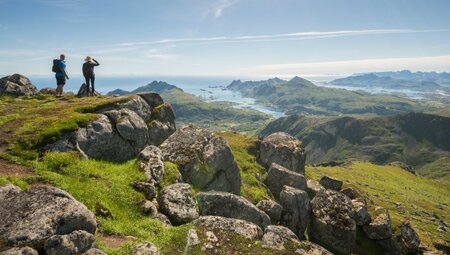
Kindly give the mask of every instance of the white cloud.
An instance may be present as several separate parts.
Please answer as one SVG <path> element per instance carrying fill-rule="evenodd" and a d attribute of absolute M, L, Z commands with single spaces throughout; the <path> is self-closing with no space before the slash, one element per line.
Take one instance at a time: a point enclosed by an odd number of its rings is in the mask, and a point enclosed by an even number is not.
<path fill-rule="evenodd" d="M 450 71 L 450 55 L 443 55 L 439 56 L 414 57 L 402 58 L 383 58 L 373 59 L 351 60 L 321 62 L 299 63 L 276 64 L 260 65 L 244 69 L 240 73 L 249 75 L 266 76 L 270 77 L 277 76 L 293 76 L 297 75 L 301 76 L 334 74 L 349 75 L 354 73 L 382 71 L 399 70 L 407 69 L 419 71 Z"/>
<path fill-rule="evenodd" d="M 237 2 L 238 1 L 232 0 L 219 0 L 213 7 L 213 8 L 212 12 L 215 18 L 218 18 L 222 16 L 225 9 L 231 6 Z"/>
<path fill-rule="evenodd" d="M 272 41 L 291 40 L 296 40 L 315 39 L 336 37 L 367 35 L 392 34 L 428 33 L 435 32 L 448 32 L 448 29 L 438 30 L 440 29 L 426 30 L 402 29 L 378 29 L 376 30 L 346 30 L 336 31 L 314 32 L 302 32 L 278 34 L 258 35 L 251 35 L 232 37 L 225 36 L 213 37 L 183 38 L 173 38 L 150 41 L 138 42 L 128 42 L 119 44 L 116 46 L 130 46 L 147 45 L 162 44 L 185 43 L 196 43 L 213 42 L 217 43 L 250 42 Z"/>

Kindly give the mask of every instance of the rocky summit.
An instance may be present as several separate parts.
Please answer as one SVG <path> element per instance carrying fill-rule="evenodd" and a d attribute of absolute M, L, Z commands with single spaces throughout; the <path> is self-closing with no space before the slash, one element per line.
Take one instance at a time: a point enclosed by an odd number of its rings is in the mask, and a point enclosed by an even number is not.
<path fill-rule="evenodd" d="M 38 90 L 37 89 L 31 82 L 28 78 L 22 75 L 18 74 L 12 74 L 14 75 L 6 76 L 0 79 L 0 96 L 4 95 L 15 96 L 13 97 L 22 96 L 30 96 L 38 94 Z"/>

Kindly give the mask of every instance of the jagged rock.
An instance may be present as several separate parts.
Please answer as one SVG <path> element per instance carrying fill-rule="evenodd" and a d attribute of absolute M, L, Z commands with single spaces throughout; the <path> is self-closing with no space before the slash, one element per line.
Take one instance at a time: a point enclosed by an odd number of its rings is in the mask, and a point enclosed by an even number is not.
<path fill-rule="evenodd" d="M 185 181 L 204 191 L 214 190 L 230 192 L 236 194 L 240 194 L 241 179 L 240 172 L 230 148 L 225 139 L 214 135 L 208 130 L 191 125 L 186 125 L 179 129 L 160 146 L 164 160 L 172 162 L 178 165 L 181 175 Z"/>
<path fill-rule="evenodd" d="M 21 189 L 18 187 L 12 184 L 7 184 L 7 185 L 0 187 L 0 202 L 5 199 L 6 199 L 11 196 L 13 196 L 21 192 Z"/>
<path fill-rule="evenodd" d="M 281 226 L 280 226 L 271 225 L 267 226 L 264 232 L 264 236 L 262 238 L 262 246 L 267 247 L 278 250 L 285 250 L 284 243 L 289 241 L 298 242 L 299 240 L 295 233 L 293 232 L 289 229 L 285 227 Z"/>
<path fill-rule="evenodd" d="M 169 104 L 164 104 L 159 107 L 152 108 L 141 96 L 133 96 L 129 98 L 125 97 L 117 102 L 105 105 L 95 110 L 98 114 L 98 119 L 90 123 L 85 127 L 66 135 L 59 140 L 52 144 L 45 146 L 45 150 L 60 151 L 79 151 L 84 157 L 119 162 L 125 161 L 135 157 L 139 153 L 148 145 L 158 145 L 176 130 L 173 110 Z"/>
<path fill-rule="evenodd" d="M 200 215 L 213 215 L 245 220 L 256 224 L 263 229 L 270 224 L 270 217 L 266 213 L 259 209 L 254 205 L 250 202 L 244 198 L 230 193 L 222 192 L 202 192 L 197 194 L 197 199 L 199 207 Z"/>
<path fill-rule="evenodd" d="M 280 202 L 283 208 L 282 212 L 281 221 L 280 219 L 281 224 L 287 227 L 295 233 L 299 237 L 302 239 L 304 238 L 304 233 L 307 227 L 310 220 L 310 200 L 307 193 L 305 191 L 293 188 L 289 186 L 284 186 L 280 194 Z"/>
<path fill-rule="evenodd" d="M 342 189 L 340 192 L 347 196 L 351 199 L 356 199 L 358 196 L 358 191 L 355 189 L 351 187 L 347 187 L 349 188 Z"/>
<path fill-rule="evenodd" d="M 130 159 L 139 153 L 144 147 L 148 138 L 147 127 L 144 121 L 135 113 L 127 109 L 123 109 L 119 111 L 112 111 L 108 112 L 108 116 L 114 116 L 115 118 L 108 118 L 107 115 L 100 114 L 98 119 L 90 123 L 86 128 L 82 128 L 77 131 L 75 135 L 76 143 L 84 154 L 91 158 L 120 162 Z M 120 124 L 114 121 L 120 119 Z"/>
<path fill-rule="evenodd" d="M 79 254 L 84 252 L 90 249 L 94 243 L 95 239 L 93 235 L 85 231 L 79 230 L 66 235 L 55 235 L 50 238 L 45 242 L 44 248 L 46 255 L 53 255 L 68 254 L 66 255 L 75 254 Z"/>
<path fill-rule="evenodd" d="M 138 156 L 138 161 L 139 169 L 144 172 L 145 177 L 148 182 L 156 184 L 156 185 L 160 183 L 163 178 L 164 174 L 164 164 L 161 150 L 157 146 L 150 145 L 140 152 Z"/>
<path fill-rule="evenodd" d="M 401 239 L 405 247 L 408 251 L 409 253 L 413 253 L 418 252 L 421 241 L 418 235 L 409 222 L 405 221 L 406 222 L 402 222 L 400 229 L 401 235 Z"/>
<path fill-rule="evenodd" d="M 279 195 L 282 189 L 285 185 L 290 186 L 294 188 L 305 190 L 306 188 L 306 181 L 303 175 L 296 172 L 292 171 L 276 163 L 272 163 L 270 167 L 265 181 L 267 186 L 274 196 L 274 197 L 278 199 L 280 195 Z"/>
<path fill-rule="evenodd" d="M 65 235 L 77 230 L 83 230 L 94 235 L 97 225 L 94 214 L 83 205 L 66 192 L 56 188 L 45 186 L 35 186 L 3 200 L 0 209 L 0 239 L 4 240 L 5 245 L 10 246 L 19 246 L 28 245 L 38 250 L 42 249 L 45 241 L 53 235 Z"/>
<path fill-rule="evenodd" d="M 14 248 L 13 248 L 3 252 L 0 252 L 0 255 L 38 255 L 38 252 L 35 250 L 29 247 L 16 247 Z"/>
<path fill-rule="evenodd" d="M 134 181 L 131 185 L 136 191 L 143 193 L 146 199 L 151 200 L 156 197 L 156 190 L 155 186 L 151 183 L 138 181 Z"/>
<path fill-rule="evenodd" d="M 339 180 L 331 178 L 327 176 L 323 176 L 320 180 L 319 182 L 325 189 L 329 189 L 333 190 L 338 191 L 341 189 L 343 182 Z"/>
<path fill-rule="evenodd" d="M 300 244 L 301 248 L 297 249 L 294 254 L 298 254 L 302 255 L 306 254 L 311 255 L 330 255 L 334 254 L 330 252 L 324 248 L 314 243 L 307 241 L 301 241 Z"/>
<path fill-rule="evenodd" d="M 338 192 L 331 190 L 325 190 L 327 191 L 318 192 L 315 197 L 311 200 L 312 218 L 308 230 L 308 235 L 310 240 L 323 246 L 344 254 L 349 254 L 352 252 L 356 237 L 356 224 L 352 217 L 353 211 L 351 200 L 346 196 Z"/>
<path fill-rule="evenodd" d="M 392 224 L 388 210 L 382 207 L 376 207 L 374 212 L 372 216 L 372 220 L 369 224 L 364 226 L 363 229 L 366 234 L 368 238 L 378 240 L 388 239 L 391 238 L 392 234 Z"/>
<path fill-rule="evenodd" d="M 278 224 L 281 218 L 282 210 L 283 209 L 281 205 L 276 202 L 272 200 L 262 200 L 255 206 L 258 208 L 263 211 L 270 217 L 272 225 L 273 224 Z"/>
<path fill-rule="evenodd" d="M 12 74 L 14 75 L 6 76 L 0 79 L 0 96 L 4 95 L 15 96 L 29 96 L 36 95 L 38 92 L 37 88 L 34 86 L 28 78 L 19 74 Z"/>
<path fill-rule="evenodd" d="M 107 255 L 107 254 L 100 250 L 95 248 L 91 248 L 93 249 L 90 249 L 81 255 Z"/>
<path fill-rule="evenodd" d="M 371 220 L 371 216 L 368 210 L 365 199 L 359 198 L 358 199 L 354 199 L 353 198 L 352 203 L 354 214 L 354 219 L 356 223 L 358 226 L 362 226 L 368 224 Z"/>
<path fill-rule="evenodd" d="M 85 97 L 90 96 L 89 90 L 87 85 L 84 82 L 80 87 L 78 92 L 77 95 L 79 97 Z M 96 96 L 102 95 L 96 91 L 94 91 L 93 95 Z"/>
<path fill-rule="evenodd" d="M 382 240 L 376 240 L 376 243 L 382 247 L 385 252 L 385 254 L 394 255 L 401 255 L 402 253 L 402 249 L 400 245 L 394 235 L 393 234 L 390 238 Z"/>
<path fill-rule="evenodd" d="M 52 95 L 56 95 L 56 90 L 52 88 L 44 88 L 40 90 L 39 93 L 40 94 Z"/>
<path fill-rule="evenodd" d="M 304 175 L 304 170 L 305 160 L 306 154 L 301 141 L 286 133 L 281 132 L 277 132 L 270 135 L 262 140 L 259 154 L 257 158 L 259 163 L 268 169 L 272 163 L 276 163 L 290 170 Z"/>
<path fill-rule="evenodd" d="M 132 254 L 135 255 L 160 255 L 160 252 L 157 247 L 153 244 L 149 242 L 147 242 L 140 244 L 136 245 L 134 249 Z"/>
<path fill-rule="evenodd" d="M 152 107 L 153 108 L 158 106 L 164 103 L 164 102 L 161 96 L 157 93 L 138 93 L 137 95 L 146 101 L 146 103 Z"/>
<path fill-rule="evenodd" d="M 185 183 L 177 183 L 168 186 L 162 189 L 158 197 L 158 201 L 159 207 L 161 212 L 169 217 L 170 221 L 173 225 L 179 225 L 187 223 L 199 217 L 197 208 L 190 185 Z"/>
<path fill-rule="evenodd" d="M 319 182 L 309 179 L 311 180 L 307 180 L 307 185 L 306 190 L 310 197 L 311 198 L 313 198 L 316 194 L 317 193 L 321 191 L 324 191 L 325 189 Z"/>
<path fill-rule="evenodd" d="M 162 223 L 167 226 L 172 226 L 172 225 L 168 217 L 165 215 L 161 213 L 157 213 L 156 216 L 153 217 L 158 220 Z"/>
<path fill-rule="evenodd" d="M 152 120 L 148 123 L 149 129 L 149 137 L 151 144 L 156 145 L 160 145 L 168 137 L 174 133 L 176 129 L 175 122 L 175 112 L 170 104 L 164 104 L 157 107 L 152 110 Z"/>
<path fill-rule="evenodd" d="M 144 215 L 149 215 L 153 217 L 155 217 L 158 215 L 158 211 L 156 205 L 151 201 L 147 200 L 143 200 L 140 204 L 139 202 L 139 207 L 142 213 L 146 214 Z"/>
<path fill-rule="evenodd" d="M 248 239 L 253 240 L 257 240 L 261 238 L 263 234 L 263 232 L 259 226 L 250 222 L 243 220 L 238 219 L 228 218 L 217 216 L 201 216 L 196 220 L 191 223 L 209 230 L 219 230 L 232 231 Z"/>

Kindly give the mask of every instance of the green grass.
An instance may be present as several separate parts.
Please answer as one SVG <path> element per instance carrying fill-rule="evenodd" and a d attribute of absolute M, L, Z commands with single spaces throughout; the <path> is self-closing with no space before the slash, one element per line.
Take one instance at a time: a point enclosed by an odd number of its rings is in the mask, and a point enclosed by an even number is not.
<path fill-rule="evenodd" d="M 449 182 L 450 182 L 450 157 L 444 157 L 425 165 L 419 169 L 417 171 L 418 174 L 430 178 L 443 180 Z"/>
<path fill-rule="evenodd" d="M 216 134 L 225 138 L 231 147 L 233 154 L 240 170 L 242 182 L 241 191 L 241 195 L 250 201 L 255 204 L 261 200 L 270 198 L 266 190 L 260 181 L 264 179 L 267 172 L 263 167 L 256 162 L 255 152 L 258 140 L 256 137 L 251 137 L 240 134 L 228 132 L 221 132 Z"/>
<path fill-rule="evenodd" d="M 378 206 L 383 206 L 389 210 L 393 223 L 397 235 L 401 218 L 410 218 L 413 226 L 417 231 L 423 243 L 432 248 L 434 243 L 448 243 L 450 240 L 450 232 L 442 233 L 437 230 L 439 220 L 433 219 L 433 214 L 447 222 L 450 220 L 450 185 L 418 176 L 412 174 L 396 166 L 382 166 L 364 162 L 354 162 L 346 167 L 306 167 L 306 173 L 307 177 L 313 179 L 318 180 L 325 175 L 344 181 L 344 187 L 350 186 L 355 188 L 361 192 L 362 196 L 368 199 Z"/>

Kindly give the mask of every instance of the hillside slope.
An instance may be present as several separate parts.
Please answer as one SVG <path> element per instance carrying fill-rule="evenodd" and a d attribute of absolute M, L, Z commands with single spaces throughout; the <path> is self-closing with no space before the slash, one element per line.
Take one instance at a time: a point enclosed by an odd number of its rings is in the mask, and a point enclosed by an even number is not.
<path fill-rule="evenodd" d="M 307 150 L 307 162 L 314 163 L 335 160 L 346 160 L 351 159 L 366 160 L 377 163 L 385 163 L 399 161 L 418 168 L 442 158 L 450 158 L 450 118 L 436 115 L 419 113 L 409 113 L 386 117 L 312 117 L 301 115 L 294 115 L 278 119 L 270 123 L 261 133 L 265 136 L 275 132 L 283 131 L 295 136 L 304 142 Z M 448 167 L 438 167 L 440 174 L 433 170 L 422 169 L 419 173 L 426 176 L 439 176 L 444 179 L 450 180 L 450 171 Z M 440 162 L 449 162 L 444 160 Z"/>
<path fill-rule="evenodd" d="M 283 109 L 288 114 L 294 114 L 299 113 L 321 115 L 358 114 L 366 114 L 389 115 L 412 111 L 423 111 L 436 108 L 444 108 L 445 104 L 438 102 L 428 102 L 416 101 L 397 96 L 385 95 L 373 95 L 366 92 L 316 86 L 316 85 L 309 81 L 296 76 L 292 79 L 287 81 L 276 78 L 263 81 L 234 81 L 226 88 L 242 92 L 245 96 L 255 98 L 262 103 L 273 106 L 279 109 Z"/>

